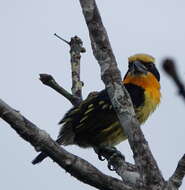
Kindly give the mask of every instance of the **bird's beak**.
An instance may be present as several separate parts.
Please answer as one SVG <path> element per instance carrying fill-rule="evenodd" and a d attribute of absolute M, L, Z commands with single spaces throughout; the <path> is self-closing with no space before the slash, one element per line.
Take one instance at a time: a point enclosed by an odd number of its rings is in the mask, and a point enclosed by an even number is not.
<path fill-rule="evenodd" d="M 130 72 L 134 74 L 147 74 L 147 68 L 139 61 L 134 61 L 130 69 Z"/>

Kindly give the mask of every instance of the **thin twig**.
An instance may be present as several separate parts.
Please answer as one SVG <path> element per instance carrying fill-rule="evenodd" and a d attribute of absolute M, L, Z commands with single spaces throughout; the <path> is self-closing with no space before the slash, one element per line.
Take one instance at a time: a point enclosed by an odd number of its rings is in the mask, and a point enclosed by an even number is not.
<path fill-rule="evenodd" d="M 75 96 L 71 94 L 66 90 L 58 84 L 52 76 L 48 74 L 40 74 L 40 79 L 42 83 L 50 87 L 55 90 L 66 98 L 75 106 L 79 105 L 81 101 L 81 99 L 80 98 Z"/>
<path fill-rule="evenodd" d="M 61 40 L 69 45 L 70 45 L 70 41 L 69 43 L 68 41 L 64 39 L 60 36 L 58 34 L 54 33 L 55 36 Z"/>
<path fill-rule="evenodd" d="M 88 162 L 72 154 L 61 148 L 59 144 L 54 141 L 46 132 L 38 128 L 38 127 L 28 120 L 18 112 L 17 112 L 4 102 L 5 101 L 0 100 L 0 117 L 8 123 L 9 123 L 12 128 L 25 140 L 29 142 L 37 150 L 46 152 L 49 157 L 73 176 L 79 180 L 85 183 L 95 187 L 102 190 L 132 190 L 129 186 L 123 184 L 122 181 L 104 174 Z"/>
<path fill-rule="evenodd" d="M 162 64 L 162 66 L 165 72 L 172 78 L 176 85 L 178 89 L 179 93 L 183 98 L 185 101 L 185 87 L 181 79 L 180 78 L 179 74 L 178 74 L 175 62 L 173 59 L 167 58 L 169 59 L 165 59 Z"/>
<path fill-rule="evenodd" d="M 152 189 L 151 186 L 159 186 L 165 182 L 162 175 L 146 141 L 137 121 L 134 116 L 134 110 L 129 96 L 127 91 L 122 85 L 120 72 L 117 67 L 117 63 L 110 44 L 107 33 L 103 25 L 95 0 L 79 0 L 82 8 L 83 14 L 85 18 L 89 31 L 93 52 L 101 68 L 101 73 L 102 79 L 105 84 L 111 101 L 124 130 L 128 137 L 129 143 L 131 147 L 134 154 L 134 159 L 139 170 L 142 179 L 145 185 L 147 185 L 148 189 Z"/>

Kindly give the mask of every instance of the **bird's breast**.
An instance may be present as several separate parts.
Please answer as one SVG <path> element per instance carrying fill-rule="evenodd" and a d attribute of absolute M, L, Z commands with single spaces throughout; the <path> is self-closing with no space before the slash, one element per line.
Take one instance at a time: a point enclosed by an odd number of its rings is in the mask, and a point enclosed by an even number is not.
<path fill-rule="evenodd" d="M 135 109 L 137 119 L 138 119 L 140 123 L 141 123 L 145 122 L 151 113 L 154 112 L 154 111 L 159 104 L 160 102 L 160 91 L 158 89 L 154 89 L 150 88 L 149 89 L 145 89 L 144 96 L 144 101 L 143 105 Z"/>
<path fill-rule="evenodd" d="M 161 98 L 160 89 L 160 84 L 159 82 L 152 73 L 148 73 L 147 75 L 135 76 L 130 75 L 129 77 L 128 75 L 124 81 L 124 84 L 132 84 L 137 86 L 143 89 L 143 102 L 139 106 L 135 107 L 136 116 L 140 123 L 142 123 L 146 121 L 149 116 L 156 108 L 160 102 L 160 96 Z"/>

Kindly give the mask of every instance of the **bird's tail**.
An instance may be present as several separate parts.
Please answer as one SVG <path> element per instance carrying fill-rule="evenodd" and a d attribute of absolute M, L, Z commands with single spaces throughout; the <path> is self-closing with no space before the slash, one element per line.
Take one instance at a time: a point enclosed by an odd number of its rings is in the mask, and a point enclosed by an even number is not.
<path fill-rule="evenodd" d="M 47 156 L 48 155 L 43 152 L 41 152 L 32 162 L 33 165 L 37 164 L 44 160 Z"/>
<path fill-rule="evenodd" d="M 33 165 L 37 164 L 41 162 L 46 158 L 49 156 L 45 153 L 43 152 L 42 152 L 37 156 L 36 156 L 34 160 L 32 162 Z M 55 141 L 61 145 L 62 143 L 63 145 L 63 139 L 61 138 L 59 138 Z"/>
<path fill-rule="evenodd" d="M 74 143 L 74 139 L 75 135 L 72 127 L 70 122 L 66 122 L 61 129 L 59 133 L 58 139 L 56 141 L 58 144 L 66 146 L 67 145 L 75 144 Z M 37 164 L 43 161 L 47 156 L 47 154 L 43 152 L 41 152 L 32 162 L 33 165 Z M 66 121 L 61 121 L 64 122 Z"/>
<path fill-rule="evenodd" d="M 64 136 L 63 138 L 63 134 L 62 136 L 59 136 L 57 140 L 55 141 L 61 145 L 69 145 L 70 143 L 69 138 L 68 140 L 69 136 L 68 135 L 64 135 Z M 32 162 L 33 165 L 37 164 L 41 162 L 46 158 L 49 156 L 45 153 L 43 152 L 42 152 L 37 156 L 36 156 L 34 160 Z"/>

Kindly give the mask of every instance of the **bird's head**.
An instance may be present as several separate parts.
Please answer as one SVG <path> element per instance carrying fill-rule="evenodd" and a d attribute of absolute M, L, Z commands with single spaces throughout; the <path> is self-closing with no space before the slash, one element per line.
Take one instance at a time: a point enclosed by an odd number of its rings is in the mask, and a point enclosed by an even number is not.
<path fill-rule="evenodd" d="M 155 58 L 150 55 L 146 54 L 136 54 L 134 55 L 129 57 L 128 59 L 129 65 L 128 64 L 129 69 L 128 70 L 128 74 L 133 75 L 146 75 L 150 73 L 152 73 L 159 82 L 160 78 L 160 75 L 154 63 L 155 63 Z"/>
<path fill-rule="evenodd" d="M 154 63 L 155 63 L 155 58 L 147 54 L 136 54 L 134 55 L 129 57 L 128 60 L 128 70 L 126 76 L 125 74 L 125 78 L 134 77 L 145 77 L 152 74 L 158 82 L 160 79 L 160 75 Z"/>
<path fill-rule="evenodd" d="M 141 87 L 146 88 L 160 89 L 160 85 L 159 83 L 160 79 L 160 75 L 154 63 L 155 62 L 155 58 L 147 54 L 135 54 L 137 55 L 130 56 L 128 59 L 128 70 L 124 78 L 124 84 L 134 84 Z"/>

